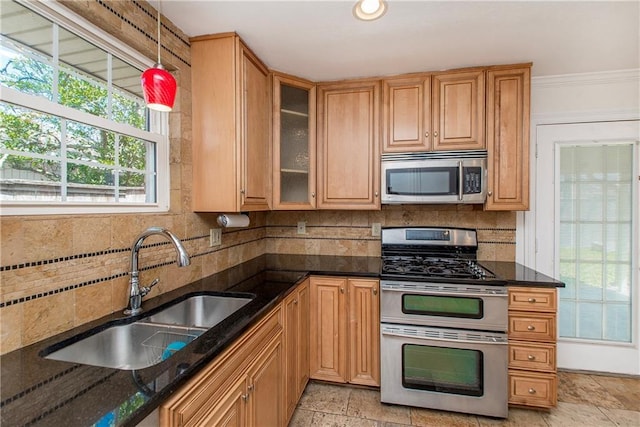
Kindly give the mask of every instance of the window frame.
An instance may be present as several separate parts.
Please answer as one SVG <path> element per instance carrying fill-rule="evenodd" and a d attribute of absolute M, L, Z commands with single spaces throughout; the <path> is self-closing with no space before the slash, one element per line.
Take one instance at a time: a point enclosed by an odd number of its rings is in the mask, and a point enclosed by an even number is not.
<path fill-rule="evenodd" d="M 168 114 L 147 109 L 149 116 L 150 131 L 145 131 L 126 124 L 120 123 L 62 105 L 39 96 L 27 94 L 3 86 L 0 92 L 0 100 L 21 107 L 27 108 L 96 127 L 146 140 L 154 143 L 156 147 L 156 203 L 119 203 L 114 201 L 110 203 L 7 201 L 0 202 L 0 216 L 74 214 L 93 214 L 159 212 L 168 212 L 170 207 L 169 129 Z M 154 62 L 80 16 L 55 2 L 36 2 L 16 0 L 21 5 L 30 9 L 89 42 L 135 67 L 143 70 L 152 66 Z"/>

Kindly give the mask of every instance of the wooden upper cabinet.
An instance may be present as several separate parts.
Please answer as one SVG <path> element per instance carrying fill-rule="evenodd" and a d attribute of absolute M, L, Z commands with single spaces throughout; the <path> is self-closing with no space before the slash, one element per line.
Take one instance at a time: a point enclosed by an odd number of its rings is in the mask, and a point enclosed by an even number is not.
<path fill-rule="evenodd" d="M 432 75 L 432 110 L 433 150 L 451 150 L 484 149 L 485 145 L 484 132 L 485 115 L 484 102 L 485 98 L 484 73 L 483 69 L 474 71 L 452 72 Z"/>
<path fill-rule="evenodd" d="M 227 212 L 269 210 L 271 197 L 271 101 L 269 72 L 265 65 L 247 48 L 235 33 L 195 37 L 191 39 L 193 143 L 193 211 Z"/>
<path fill-rule="evenodd" d="M 431 79 L 430 75 L 388 79 L 383 81 L 383 153 L 429 151 L 431 147 Z"/>
<path fill-rule="evenodd" d="M 318 141 L 318 208 L 323 209 L 335 209 L 372 210 L 380 208 L 379 188 L 380 184 L 379 119 L 380 80 L 363 80 L 338 83 L 318 85 L 317 133 Z"/>
<path fill-rule="evenodd" d="M 485 149 L 484 130 L 484 70 L 467 70 L 463 72 L 451 72 L 435 74 L 425 74 L 390 78 L 383 81 L 383 153 L 481 149 Z"/>
<path fill-rule="evenodd" d="M 486 210 L 529 210 L 529 156 L 530 76 L 530 64 L 518 67 L 492 68 L 487 73 L 487 124 L 488 178 Z"/>
<path fill-rule="evenodd" d="M 273 210 L 307 210 L 316 208 L 316 92 L 315 83 L 274 72 L 273 79 Z"/>

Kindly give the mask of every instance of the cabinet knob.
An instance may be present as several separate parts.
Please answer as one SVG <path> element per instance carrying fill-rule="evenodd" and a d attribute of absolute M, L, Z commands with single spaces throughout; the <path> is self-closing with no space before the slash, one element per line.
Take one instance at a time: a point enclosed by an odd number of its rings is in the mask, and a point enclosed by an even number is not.
<path fill-rule="evenodd" d="M 378 195 L 378 191 L 375 191 L 375 196 L 377 199 Z"/>
<path fill-rule="evenodd" d="M 241 194 L 245 194 L 245 190 L 243 189 L 241 189 L 240 192 Z"/>
<path fill-rule="evenodd" d="M 534 329 L 536 328 L 532 325 L 528 325 L 530 326 L 527 326 L 527 330 L 532 331 L 536 330 Z"/>
<path fill-rule="evenodd" d="M 241 396 L 242 400 L 246 402 L 248 398 L 248 394 L 242 394 Z"/>
<path fill-rule="evenodd" d="M 429 132 L 427 132 L 429 131 L 425 132 L 425 138 L 428 138 L 429 136 Z"/>
<path fill-rule="evenodd" d="M 253 391 L 255 387 L 254 388 L 254 384 L 252 384 L 248 386 L 248 391 L 251 392 Z"/>
<path fill-rule="evenodd" d="M 528 302 L 531 303 L 536 303 L 536 298 L 528 298 Z"/>
<path fill-rule="evenodd" d="M 536 390 L 532 388 L 529 388 L 528 391 L 529 394 L 536 394 Z"/>
<path fill-rule="evenodd" d="M 537 358 L 533 355 L 528 355 L 527 358 L 529 361 L 532 361 L 536 359 Z"/>
<path fill-rule="evenodd" d="M 298 304 L 298 300 L 297 299 L 293 299 L 295 300 L 293 301 L 296 306 Z"/>
<path fill-rule="evenodd" d="M 492 192 L 490 189 L 487 193 L 488 196 L 492 196 Z"/>
<path fill-rule="evenodd" d="M 377 292 L 377 288 L 373 288 L 373 295 L 377 295 L 378 291 Z"/>
<path fill-rule="evenodd" d="M 340 292 L 344 294 L 345 291 L 343 287 L 341 287 L 340 290 Z"/>
<path fill-rule="evenodd" d="M 315 192 L 312 192 L 311 194 L 312 198 L 315 198 Z"/>

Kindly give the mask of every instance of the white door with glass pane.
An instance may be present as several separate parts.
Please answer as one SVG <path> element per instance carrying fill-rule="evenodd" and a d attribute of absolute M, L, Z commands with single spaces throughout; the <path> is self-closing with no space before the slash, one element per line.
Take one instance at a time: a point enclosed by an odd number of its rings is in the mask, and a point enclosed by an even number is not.
<path fill-rule="evenodd" d="M 563 281 L 567 287 L 559 290 L 558 331 L 558 367 L 562 368 L 633 374 L 640 374 L 639 328 L 638 245 L 639 236 L 638 217 L 638 175 L 640 128 L 640 121 L 620 121 L 575 124 L 537 125 L 536 206 L 536 268 Z"/>

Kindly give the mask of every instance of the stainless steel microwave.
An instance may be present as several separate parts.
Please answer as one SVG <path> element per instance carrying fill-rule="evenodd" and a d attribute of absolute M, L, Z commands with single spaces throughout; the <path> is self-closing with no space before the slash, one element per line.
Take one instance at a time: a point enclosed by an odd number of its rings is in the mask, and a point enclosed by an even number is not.
<path fill-rule="evenodd" d="M 484 149 L 483 150 L 458 151 L 394 154 L 386 154 L 382 156 L 381 171 L 381 203 L 386 204 L 406 204 L 449 203 L 468 204 L 475 203 L 479 204 L 484 203 L 486 198 L 487 162 L 487 153 Z"/>

